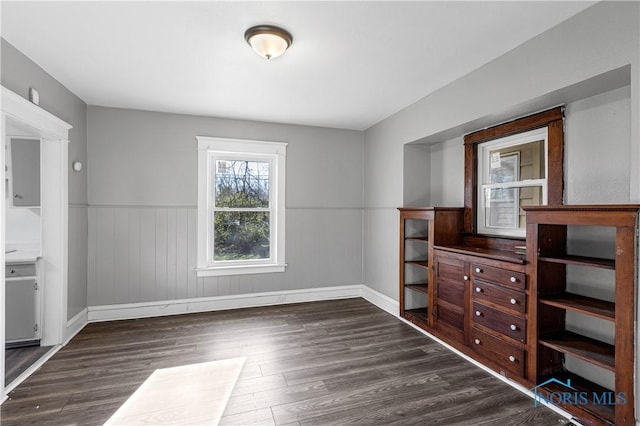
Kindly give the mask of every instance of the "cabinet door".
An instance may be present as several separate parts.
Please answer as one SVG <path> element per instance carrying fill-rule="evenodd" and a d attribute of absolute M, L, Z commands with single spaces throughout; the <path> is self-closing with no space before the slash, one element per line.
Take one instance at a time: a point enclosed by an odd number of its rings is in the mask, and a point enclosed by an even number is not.
<path fill-rule="evenodd" d="M 468 268 L 465 262 L 458 259 L 439 254 L 435 259 L 436 272 L 435 275 L 435 326 L 437 330 L 455 340 L 463 343 L 465 341 L 464 336 L 466 308 L 465 307 L 467 281 L 465 280 Z"/>
<path fill-rule="evenodd" d="M 36 324 L 36 300 L 35 279 L 30 278 L 24 279 L 10 279 L 6 281 L 6 310 L 5 325 L 6 341 L 10 343 L 19 341 L 34 340 L 36 337 L 36 331 L 34 327 Z"/>
<path fill-rule="evenodd" d="M 15 138 L 11 140 L 11 163 L 12 195 L 13 206 L 20 207 L 35 207 L 40 206 L 40 140 L 18 139 Z"/>

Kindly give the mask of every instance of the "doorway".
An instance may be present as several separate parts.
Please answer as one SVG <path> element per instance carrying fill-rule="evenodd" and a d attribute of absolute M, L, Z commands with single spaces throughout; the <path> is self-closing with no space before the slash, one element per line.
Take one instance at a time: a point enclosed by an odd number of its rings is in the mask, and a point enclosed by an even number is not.
<path fill-rule="evenodd" d="M 42 325 L 37 336 L 40 340 L 40 346 L 51 346 L 44 356 L 51 355 L 64 341 L 67 336 L 67 269 L 68 247 L 68 173 L 68 133 L 71 126 L 63 121 L 2 86 L 1 118 L 2 142 L 3 146 L 9 138 L 39 139 L 40 143 L 40 182 L 43 182 L 40 195 L 40 233 L 41 237 L 37 262 L 37 283 L 42 293 L 41 301 Z M 0 343 L 4 348 L 7 341 L 6 328 L 7 301 L 6 266 L 8 261 L 6 239 L 6 208 L 7 200 L 6 185 L 0 185 L 0 221 L 2 228 L 2 238 L 0 238 L 0 259 L 5 265 L 5 273 L 0 278 L 0 304 L 3 308 L 0 317 Z M 8 392 L 44 362 L 41 356 L 34 363 L 7 386 L 2 386 L 0 401 L 4 401 Z M 0 377 L 5 378 L 5 353 L 3 349 L 0 353 Z M 5 149 L 0 149 L 0 161 L 6 175 L 7 157 Z"/>

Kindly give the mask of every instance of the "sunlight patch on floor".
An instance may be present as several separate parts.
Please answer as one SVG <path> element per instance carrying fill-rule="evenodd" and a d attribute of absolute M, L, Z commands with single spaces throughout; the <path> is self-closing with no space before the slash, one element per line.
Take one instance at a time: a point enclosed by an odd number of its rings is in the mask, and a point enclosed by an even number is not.
<path fill-rule="evenodd" d="M 230 359 L 156 370 L 113 415 L 105 424 L 110 426 L 121 425 L 214 425 L 218 424 L 244 364 L 246 357 Z"/>

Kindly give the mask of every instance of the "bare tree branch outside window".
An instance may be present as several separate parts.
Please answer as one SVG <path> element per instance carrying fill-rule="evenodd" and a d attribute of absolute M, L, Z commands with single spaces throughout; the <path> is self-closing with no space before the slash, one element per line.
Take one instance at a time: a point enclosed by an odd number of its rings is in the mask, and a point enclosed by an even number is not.
<path fill-rule="evenodd" d="M 270 162 L 238 160 L 218 160 L 216 164 L 215 185 L 214 240 L 214 260 L 219 261 L 229 260 L 266 259 L 270 258 L 270 192 Z M 242 209 L 242 211 L 223 211 L 227 209 Z"/>

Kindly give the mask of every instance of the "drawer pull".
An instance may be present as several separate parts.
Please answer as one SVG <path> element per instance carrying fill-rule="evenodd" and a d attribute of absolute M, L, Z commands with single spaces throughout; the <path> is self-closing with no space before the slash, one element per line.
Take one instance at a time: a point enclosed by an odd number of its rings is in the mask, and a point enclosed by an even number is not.
<path fill-rule="evenodd" d="M 478 310 L 476 312 L 475 310 L 475 315 L 478 317 L 482 316 L 482 312 Z"/>
<path fill-rule="evenodd" d="M 513 324 L 512 325 L 511 323 L 510 328 L 512 331 L 516 331 L 517 330 L 517 326 Z"/>
<path fill-rule="evenodd" d="M 12 275 L 16 273 L 16 271 L 12 269 L 13 270 L 11 270 L 8 272 Z"/>
<path fill-rule="evenodd" d="M 477 346 L 478 345 L 481 343 L 480 340 L 481 339 L 475 339 L 474 342 Z"/>
<path fill-rule="evenodd" d="M 510 277 L 510 282 L 514 283 L 517 282 L 517 278 L 515 276 L 511 276 L 513 277 Z"/>
<path fill-rule="evenodd" d="M 469 279 L 470 278 L 466 275 L 464 275 L 463 278 L 464 281 L 468 281 Z"/>
<path fill-rule="evenodd" d="M 515 298 L 511 298 L 510 301 L 511 304 L 513 305 L 517 304 L 517 300 Z"/>
<path fill-rule="evenodd" d="M 477 273 L 482 273 L 482 269 L 478 267 L 475 269 L 476 274 Z"/>
<path fill-rule="evenodd" d="M 515 362 L 516 358 L 513 356 L 509 356 L 508 358 L 510 362 Z"/>
<path fill-rule="evenodd" d="M 476 287 L 475 290 L 477 293 L 481 293 L 482 291 L 483 290 L 479 287 Z"/>

